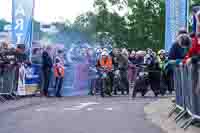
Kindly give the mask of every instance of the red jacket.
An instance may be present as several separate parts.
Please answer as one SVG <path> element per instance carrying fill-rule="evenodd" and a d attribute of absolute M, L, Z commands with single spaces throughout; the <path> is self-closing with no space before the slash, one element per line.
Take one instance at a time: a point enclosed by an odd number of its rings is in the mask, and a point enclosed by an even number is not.
<path fill-rule="evenodd" d="M 198 42 L 197 37 L 193 37 L 195 38 L 192 38 L 192 47 L 190 48 L 183 61 L 183 64 L 185 64 L 189 58 L 196 55 L 200 55 L 200 44 L 198 44 Z"/>

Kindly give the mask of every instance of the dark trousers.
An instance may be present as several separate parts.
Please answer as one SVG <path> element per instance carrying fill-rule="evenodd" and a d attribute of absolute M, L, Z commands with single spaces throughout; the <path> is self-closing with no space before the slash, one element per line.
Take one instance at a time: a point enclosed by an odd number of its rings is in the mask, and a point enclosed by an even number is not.
<path fill-rule="evenodd" d="M 110 82 L 108 83 L 110 83 L 110 87 L 111 91 L 113 91 L 113 87 L 114 75 L 112 72 L 109 72 L 108 74 Z"/>
<path fill-rule="evenodd" d="M 91 79 L 89 85 L 90 83 L 90 90 L 89 94 L 92 95 L 94 95 L 95 92 L 93 92 L 97 90 L 96 86 L 96 80 L 98 79 Z M 96 90 L 94 90 L 95 88 Z"/>
<path fill-rule="evenodd" d="M 60 92 L 62 88 L 63 82 L 63 77 L 56 77 L 55 86 L 56 92 L 56 96 L 61 96 L 61 93 Z"/>
<path fill-rule="evenodd" d="M 51 70 L 47 68 L 45 69 L 43 69 L 44 83 L 43 89 L 44 93 L 44 95 L 46 95 L 47 97 L 48 93 L 49 83 L 50 82 L 51 74 Z"/>
<path fill-rule="evenodd" d="M 122 87 L 123 85 L 122 92 L 123 93 L 124 93 L 124 89 L 127 93 L 128 95 L 129 93 L 129 85 L 128 76 L 128 72 L 125 70 L 120 70 L 121 79 Z"/>
<path fill-rule="evenodd" d="M 171 94 L 173 90 L 174 92 L 174 75 L 175 73 L 171 70 L 166 74 L 164 75 L 164 79 L 168 89 L 167 89 Z"/>

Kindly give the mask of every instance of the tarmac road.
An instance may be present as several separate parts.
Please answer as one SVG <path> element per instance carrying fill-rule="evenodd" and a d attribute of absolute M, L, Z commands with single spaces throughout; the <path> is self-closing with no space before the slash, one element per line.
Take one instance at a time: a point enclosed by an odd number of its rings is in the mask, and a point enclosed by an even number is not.
<path fill-rule="evenodd" d="M 138 98 L 134 100 L 130 98 L 124 96 L 120 97 L 104 98 L 104 99 L 97 96 L 93 97 L 70 97 L 58 99 L 54 98 L 43 98 L 42 102 L 39 100 L 33 104 L 28 104 L 18 108 L 0 110 L 0 133 L 164 133 L 160 128 L 151 123 L 151 121 L 147 120 L 144 111 L 144 106 L 149 103 L 157 100 L 153 98 Z M 6 104 L 0 104 L 0 108 L 6 106 Z M 23 105 L 23 99 L 19 101 Z M 34 100 L 28 101 L 33 102 Z M 17 102 L 14 104 L 18 104 Z"/>

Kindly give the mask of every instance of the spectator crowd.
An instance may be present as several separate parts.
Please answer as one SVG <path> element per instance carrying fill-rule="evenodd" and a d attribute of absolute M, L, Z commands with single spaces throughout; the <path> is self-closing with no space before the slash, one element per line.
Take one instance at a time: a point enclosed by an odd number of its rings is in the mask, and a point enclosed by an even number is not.
<path fill-rule="evenodd" d="M 102 97 L 106 95 L 117 95 L 120 90 L 123 95 L 129 94 L 130 88 L 136 86 L 139 75 L 142 70 L 140 66 L 147 66 L 148 72 L 148 80 L 153 91 L 157 88 L 159 89 L 162 88 L 160 84 L 159 87 L 155 87 L 156 81 L 156 76 L 155 72 L 159 72 L 160 78 L 170 94 L 173 92 L 173 88 L 172 84 L 173 80 L 173 69 L 174 65 L 179 64 L 184 64 L 197 61 L 198 57 L 200 53 L 200 34 L 191 33 L 189 34 L 185 29 L 181 29 L 178 34 L 174 43 L 171 48 L 168 52 L 162 49 L 156 52 L 149 48 L 145 50 L 141 50 L 122 48 L 112 48 L 110 51 L 106 48 L 91 48 L 85 49 L 85 58 L 86 56 L 90 65 L 88 69 L 90 69 L 91 73 L 94 75 L 90 83 L 90 90 L 89 94 L 94 95 L 99 92 Z M 55 78 L 55 82 L 54 87 L 56 90 L 56 97 L 61 97 L 62 96 L 61 92 L 64 80 L 64 76 L 66 76 L 65 71 L 67 64 L 64 63 L 59 56 L 52 57 L 47 48 L 46 49 L 34 50 L 34 57 L 40 54 L 41 55 L 43 80 L 42 95 L 49 96 L 48 92 L 52 71 Z M 0 48 L 0 67 L 4 68 L 5 64 L 19 65 L 17 66 L 24 64 L 29 65 L 40 58 L 32 60 L 29 58 L 24 44 L 20 44 L 15 48 L 10 48 L 9 43 L 3 42 Z M 156 96 L 160 93 L 155 92 Z M 14 55 L 12 57 L 7 55 Z M 197 57 L 192 59 L 191 57 Z M 116 86 L 117 82 L 119 84 Z"/>

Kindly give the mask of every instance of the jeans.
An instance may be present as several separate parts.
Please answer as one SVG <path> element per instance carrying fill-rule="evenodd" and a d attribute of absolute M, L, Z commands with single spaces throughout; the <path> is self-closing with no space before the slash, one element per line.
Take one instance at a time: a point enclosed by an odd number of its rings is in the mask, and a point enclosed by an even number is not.
<path fill-rule="evenodd" d="M 129 93 L 129 87 L 128 74 L 127 70 L 120 70 L 121 80 L 122 85 L 123 85 L 122 92 L 123 94 L 125 89 L 128 95 Z"/>
<path fill-rule="evenodd" d="M 62 88 L 63 82 L 63 77 L 56 77 L 55 87 L 56 91 L 56 96 L 61 96 L 61 92 L 60 92 Z"/>

